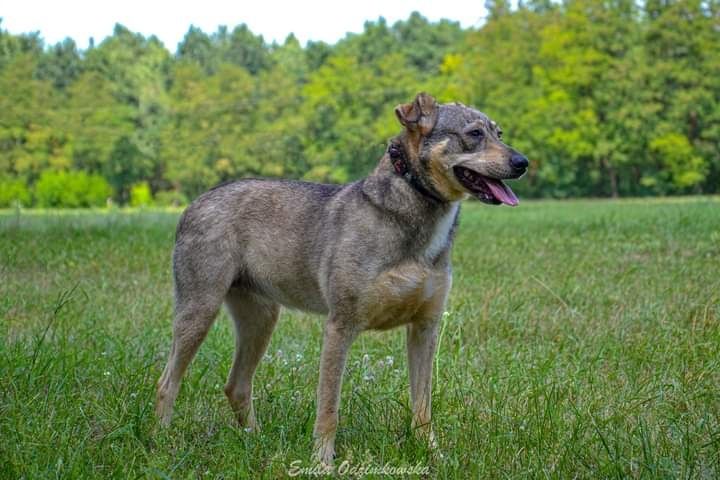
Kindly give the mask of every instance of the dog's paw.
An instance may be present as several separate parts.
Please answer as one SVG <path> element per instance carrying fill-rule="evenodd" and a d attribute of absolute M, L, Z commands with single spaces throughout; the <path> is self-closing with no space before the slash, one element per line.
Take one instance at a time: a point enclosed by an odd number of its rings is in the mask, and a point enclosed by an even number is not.
<path fill-rule="evenodd" d="M 428 447 L 433 450 L 438 450 L 438 443 L 435 436 L 434 432 L 431 428 L 426 438 L 428 443 Z"/>
<path fill-rule="evenodd" d="M 439 447 L 433 429 L 415 429 L 416 436 L 419 441 L 426 444 L 430 450 L 438 450 Z"/>
<path fill-rule="evenodd" d="M 313 458 L 315 461 L 326 467 L 329 467 L 333 465 L 335 455 L 334 442 L 326 440 L 319 439 L 316 441 L 315 448 Z"/>
<path fill-rule="evenodd" d="M 249 433 L 257 433 L 260 431 L 260 427 L 257 421 L 253 410 L 251 410 L 244 414 L 236 414 L 235 419 L 236 425 L 241 428 L 244 432 Z"/>
<path fill-rule="evenodd" d="M 252 426 L 244 426 L 240 425 L 240 428 L 242 428 L 243 432 L 250 434 L 260 433 L 260 427 L 256 424 Z"/>
<path fill-rule="evenodd" d="M 412 428 L 416 437 L 419 441 L 428 445 L 431 450 L 438 450 L 438 444 L 433 429 L 429 423 L 421 424 L 414 421 L 412 425 Z"/>
<path fill-rule="evenodd" d="M 435 434 L 432 428 L 416 428 L 415 431 L 416 437 L 420 442 L 425 443 L 428 447 L 431 457 L 437 460 L 443 460 L 444 456 L 440 448 Z"/>
<path fill-rule="evenodd" d="M 168 408 L 164 403 L 158 402 L 156 406 L 155 412 L 160 428 L 166 428 L 170 425 L 172 417 L 172 407 Z"/>

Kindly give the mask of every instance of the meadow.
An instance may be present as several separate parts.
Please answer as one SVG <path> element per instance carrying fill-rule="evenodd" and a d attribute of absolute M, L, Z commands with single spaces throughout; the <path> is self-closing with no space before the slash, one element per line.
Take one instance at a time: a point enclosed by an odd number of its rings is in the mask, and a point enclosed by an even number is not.
<path fill-rule="evenodd" d="M 525 201 L 516 209 L 465 204 L 454 252 L 454 284 L 442 327 L 433 400 L 433 419 L 440 450 L 430 451 L 411 432 L 403 330 L 363 334 L 352 347 L 343 388 L 337 464 L 347 460 L 354 465 L 428 466 L 431 478 L 718 478 L 720 466 L 720 198 L 702 198 L 608 201 Z M 286 476 L 293 461 L 309 467 L 321 331 L 321 318 L 285 310 L 255 379 L 255 405 L 262 431 L 250 434 L 235 427 L 222 388 L 231 363 L 234 339 L 227 313 L 222 313 L 190 368 L 180 393 L 171 429 L 158 429 L 153 410 L 155 387 L 170 346 L 172 291 L 170 260 L 178 211 L 2 211 L 0 224 L 0 478 L 274 478 Z"/>

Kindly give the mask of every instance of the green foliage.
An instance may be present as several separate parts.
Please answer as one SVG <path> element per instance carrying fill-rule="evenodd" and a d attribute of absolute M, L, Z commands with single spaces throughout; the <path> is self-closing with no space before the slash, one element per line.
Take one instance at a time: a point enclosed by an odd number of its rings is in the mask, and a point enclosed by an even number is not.
<path fill-rule="evenodd" d="M 181 192 L 174 190 L 169 190 L 167 191 L 160 191 L 156 192 L 155 197 L 155 205 L 159 206 L 168 207 L 174 207 L 183 206 L 188 204 L 188 200 Z"/>
<path fill-rule="evenodd" d="M 133 207 L 142 207 L 151 205 L 153 201 L 152 193 L 148 182 L 140 182 L 133 185 L 130 190 L 130 205 Z"/>
<path fill-rule="evenodd" d="M 237 25 L 230 33 L 226 26 L 220 26 L 215 34 L 207 35 L 198 28 L 191 26 L 183 40 L 178 47 L 178 58 L 194 62 L 200 66 L 209 74 L 215 73 L 222 64 L 230 64 L 242 67 L 254 75 L 269 65 L 269 50 L 262 37 L 254 35 L 245 24 Z"/>
<path fill-rule="evenodd" d="M 72 39 L 69 38 L 53 46 L 43 54 L 40 58 L 36 72 L 36 78 L 45 79 L 51 81 L 55 87 L 61 90 L 74 82 L 81 72 L 82 66 L 82 61 L 79 52 L 75 43 Z"/>
<path fill-rule="evenodd" d="M 662 163 L 675 185 L 680 188 L 689 187 L 696 185 L 702 181 L 705 177 L 707 166 L 702 158 L 694 154 L 692 146 L 686 137 L 677 133 L 671 133 L 652 140 L 649 145 L 651 150 L 659 155 Z"/>
<path fill-rule="evenodd" d="M 45 171 L 35 185 L 35 196 L 38 207 L 66 207 L 70 208 L 104 206 L 107 200 L 112 194 L 112 189 L 108 182 L 102 176 L 95 174 L 88 174 L 82 171 L 73 172 L 57 171 Z"/>
<path fill-rule="evenodd" d="M 6 177 L 0 177 L 0 208 L 4 208 L 13 206 L 19 203 L 20 205 L 27 206 L 30 204 L 31 199 L 31 195 L 27 187 L 25 182 L 19 179 L 15 179 Z"/>
<path fill-rule="evenodd" d="M 146 38 L 118 24 L 111 37 L 81 53 L 70 39 L 46 49 L 38 35 L 14 35 L 0 31 L 0 175 L 27 179 L 29 189 L 47 170 L 87 171 L 108 180 L 119 203 L 131 202 L 131 186 L 146 181 L 153 191 L 174 191 L 189 199 L 218 182 L 249 176 L 305 178 L 313 181 L 344 182 L 363 177 L 376 165 L 389 137 L 400 131 L 392 108 L 425 89 L 444 101 L 459 101 L 478 107 L 502 125 L 507 141 L 531 159 L 531 171 L 516 187 L 520 195 L 564 197 L 707 193 L 720 192 L 720 42 L 717 1 L 681 0 L 637 2 L 588 0 L 509 2 L 505 0 L 487 0 L 487 21 L 478 29 L 464 29 L 452 21 L 430 22 L 417 13 L 392 25 L 382 18 L 366 23 L 362 33 L 348 35 L 334 45 L 311 41 L 304 49 L 292 34 L 281 44 L 268 44 L 243 25 L 208 33 L 191 26 L 174 56 L 154 37 Z M 469 6 L 469 14 L 482 17 L 482 8 Z"/>

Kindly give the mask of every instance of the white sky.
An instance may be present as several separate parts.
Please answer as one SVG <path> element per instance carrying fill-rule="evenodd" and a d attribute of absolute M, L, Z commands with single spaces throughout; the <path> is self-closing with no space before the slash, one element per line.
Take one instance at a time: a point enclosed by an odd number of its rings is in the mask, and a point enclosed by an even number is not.
<path fill-rule="evenodd" d="M 267 42 L 275 41 L 282 42 L 291 31 L 303 44 L 310 40 L 321 40 L 332 43 L 343 37 L 346 32 L 361 32 L 365 20 L 375 20 L 382 15 L 391 24 L 398 20 L 406 19 L 415 9 L 431 20 L 446 18 L 460 22 L 463 27 L 479 26 L 484 18 L 485 12 L 482 1 L 444 0 L 398 0 L 322 1 L 312 0 L 282 1 L 260 0 L 251 1 L 231 0 L 178 0 L 174 1 L 158 0 L 16 0 L 0 0 L 0 28 L 15 34 L 38 31 L 47 44 L 53 44 L 67 37 L 73 38 L 80 48 L 86 48 L 90 37 L 94 38 L 96 45 L 112 32 L 115 23 L 121 23 L 131 30 L 146 35 L 154 34 L 173 52 L 192 23 L 208 33 L 216 31 L 218 25 L 226 25 L 231 28 L 240 23 L 246 23 L 254 34 L 262 34 Z"/>

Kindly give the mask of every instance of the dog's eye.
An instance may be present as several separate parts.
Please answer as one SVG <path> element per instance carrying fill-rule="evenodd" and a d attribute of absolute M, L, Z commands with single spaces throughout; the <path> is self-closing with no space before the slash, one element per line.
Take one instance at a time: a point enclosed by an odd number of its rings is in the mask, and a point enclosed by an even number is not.
<path fill-rule="evenodd" d="M 484 136 L 484 132 L 483 131 L 479 129 L 475 129 L 468 132 L 469 135 L 473 137 L 480 138 L 481 138 Z"/>
<path fill-rule="evenodd" d="M 497 131 L 497 135 L 498 139 L 502 139 L 503 131 L 498 129 Z"/>

